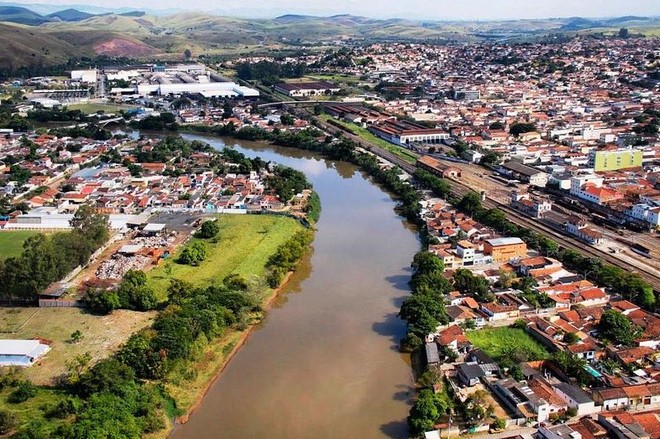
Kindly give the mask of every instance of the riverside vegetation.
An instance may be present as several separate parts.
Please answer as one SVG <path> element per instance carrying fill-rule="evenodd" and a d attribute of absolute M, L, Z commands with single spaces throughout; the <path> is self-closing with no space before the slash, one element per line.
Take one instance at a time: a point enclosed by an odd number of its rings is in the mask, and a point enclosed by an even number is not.
<path fill-rule="evenodd" d="M 570 269 L 591 274 L 589 278 L 599 284 L 616 289 L 629 299 L 649 308 L 654 306 L 656 299 L 650 285 L 637 274 L 631 273 L 596 259 L 585 257 L 571 249 L 560 248 L 556 242 L 534 231 L 519 227 L 509 221 L 502 210 L 483 208 L 479 194 L 469 193 L 459 199 L 452 195 L 450 185 L 445 181 L 423 170 L 416 170 L 413 176 L 416 187 L 400 180 L 398 168 L 383 170 L 376 158 L 370 154 L 359 152 L 355 143 L 345 138 L 334 139 L 327 137 L 321 141 L 322 133 L 314 128 L 295 133 L 274 131 L 270 133 L 256 128 L 243 128 L 237 131 L 231 125 L 219 128 L 202 128 L 203 131 L 250 140 L 267 140 L 277 145 L 319 152 L 331 158 L 353 162 L 396 196 L 399 201 L 397 209 L 401 214 L 420 227 L 424 249 L 415 256 L 412 265 L 415 270 L 410 283 L 412 295 L 403 302 L 399 315 L 407 322 L 407 334 L 402 343 L 402 348 L 412 353 L 418 352 L 426 335 L 448 320 L 444 305 L 444 296 L 457 287 L 479 292 L 487 298 L 488 288 L 466 270 L 458 270 L 452 284 L 443 276 L 444 266 L 440 260 L 426 251 L 428 240 L 419 214 L 421 210 L 419 188 L 430 190 L 435 196 L 447 200 L 460 211 L 471 216 L 481 223 L 503 231 L 507 236 L 518 236 L 529 246 L 545 255 L 557 257 Z M 420 391 L 411 409 L 408 424 L 412 435 L 420 435 L 453 410 L 451 388 L 429 368 L 420 375 L 417 384 Z M 492 407 L 488 406 L 482 395 L 475 395 L 459 409 L 463 419 L 478 423 L 492 415 Z M 509 349 L 499 357 L 503 363 L 522 356 L 528 359 L 546 358 L 548 353 L 533 343 L 518 349 Z M 571 359 L 553 358 L 559 364 L 569 364 L 563 369 L 578 370 Z M 520 330 L 510 329 L 508 335 L 520 335 Z M 500 428 L 502 421 L 496 418 L 493 428 Z M 440 352 L 449 360 L 450 352 Z"/>
<path fill-rule="evenodd" d="M 287 272 L 293 271 L 313 240 L 314 232 L 290 218 L 259 215 L 232 219 L 238 222 L 264 220 L 259 228 L 264 230 L 268 223 L 286 224 L 277 240 L 264 247 L 252 247 L 264 252 L 246 271 L 226 273 L 223 277 L 208 280 L 207 284 L 193 284 L 179 278 L 171 278 L 166 288 L 165 301 L 143 271 L 129 271 L 116 289 L 89 288 L 84 299 L 91 312 L 103 314 L 122 308 L 140 311 L 158 309 L 153 325 L 132 335 L 115 354 L 94 364 L 87 353 L 70 360 L 68 371 L 55 386 L 36 386 L 12 370 L 0 377 L 0 424 L 0 434 L 11 433 L 14 438 L 62 438 L 77 439 L 101 437 L 140 438 L 146 436 L 162 436 L 170 420 L 184 413 L 209 383 L 250 327 L 262 318 L 268 303 Z M 75 236 L 88 257 L 96 246 L 108 239 L 107 218 L 87 212 L 87 208 L 81 208 L 72 233 L 40 237 L 37 246 L 28 239 L 22 259 L 37 262 L 29 266 L 31 270 L 47 268 L 60 276 L 74 262 L 58 259 L 49 250 L 58 236 Z M 225 257 L 232 261 L 232 251 L 239 251 L 246 234 L 223 244 L 223 222 L 219 222 L 219 237 L 213 225 L 204 227 L 193 242 L 213 247 L 222 246 Z M 278 167 L 272 179 L 282 193 L 311 187 L 302 174 Z M 254 163 L 232 150 L 233 161 L 250 168 Z M 311 220 L 319 217 L 320 204 L 317 198 L 309 207 Z M 35 284 L 41 288 L 58 276 L 36 276 Z M 28 275 L 12 278 L 23 288 L 9 291 L 27 291 Z M 296 182 L 293 186 L 280 183 L 290 177 Z M 199 261 L 201 265 L 190 269 L 200 269 L 207 261 Z M 17 264 L 9 258 L 9 268 Z M 2 275 L 8 273 L 6 264 Z"/>

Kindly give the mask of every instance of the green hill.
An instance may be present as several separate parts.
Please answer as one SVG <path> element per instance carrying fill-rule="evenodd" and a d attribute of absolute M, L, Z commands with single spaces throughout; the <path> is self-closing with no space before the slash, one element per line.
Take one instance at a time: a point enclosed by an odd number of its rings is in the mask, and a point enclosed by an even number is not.
<path fill-rule="evenodd" d="M 84 20 L 94 16 L 94 14 L 83 12 L 76 9 L 66 9 L 61 11 L 60 11 L 47 15 L 48 18 L 53 19 L 58 19 L 65 22 L 74 22 Z"/>
<path fill-rule="evenodd" d="M 24 7 L 10 6 L 0 6 L 0 21 L 36 26 L 48 22 L 49 19 Z"/>

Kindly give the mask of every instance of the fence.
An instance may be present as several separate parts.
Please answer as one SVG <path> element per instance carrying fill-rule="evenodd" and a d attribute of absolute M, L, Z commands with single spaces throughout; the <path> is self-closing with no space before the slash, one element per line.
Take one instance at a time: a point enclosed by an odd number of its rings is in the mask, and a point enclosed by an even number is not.
<path fill-rule="evenodd" d="M 84 308 L 84 303 L 80 301 L 76 300 L 71 300 L 49 299 L 39 299 L 39 307 L 42 308 Z"/>

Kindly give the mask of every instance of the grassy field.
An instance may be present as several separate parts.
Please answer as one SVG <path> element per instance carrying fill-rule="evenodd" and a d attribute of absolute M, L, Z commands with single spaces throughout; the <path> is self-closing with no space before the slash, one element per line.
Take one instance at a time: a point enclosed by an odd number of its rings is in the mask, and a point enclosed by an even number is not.
<path fill-rule="evenodd" d="M 482 350 L 497 361 L 500 359 L 502 351 L 506 348 L 514 347 L 534 354 L 539 358 L 548 358 L 549 352 L 522 329 L 503 327 L 487 328 L 479 330 L 469 331 L 466 334 L 469 341 L 474 345 Z"/>
<path fill-rule="evenodd" d="M 116 311 L 107 316 L 94 316 L 76 308 L 0 308 L 0 339 L 32 339 L 38 337 L 52 341 L 51 350 L 39 363 L 20 371 L 21 375 L 37 384 L 44 385 L 53 384 L 53 380 L 68 370 L 67 363 L 76 356 L 89 352 L 94 361 L 106 357 L 115 350 L 134 332 L 151 324 L 156 313 L 144 313 L 122 310 Z M 71 334 L 77 330 L 82 333 L 82 339 L 76 343 L 70 343 Z"/>
<path fill-rule="evenodd" d="M 16 257 L 21 255 L 23 248 L 23 243 L 30 237 L 38 234 L 38 232 L 30 231 L 18 231 L 4 232 L 0 232 L 0 261 L 12 257 Z"/>
<path fill-rule="evenodd" d="M 329 115 L 321 115 L 320 118 L 326 121 L 332 120 L 350 129 L 360 137 L 366 141 L 374 144 L 393 153 L 408 162 L 414 164 L 419 156 L 413 152 L 393 144 L 376 136 L 366 129 L 355 124 L 339 120 Z"/>
<path fill-rule="evenodd" d="M 21 403 L 11 403 L 6 400 L 15 388 L 8 387 L 0 391 L 0 409 L 6 410 L 15 414 L 18 419 L 18 428 L 27 426 L 44 417 L 44 408 L 53 407 L 66 396 L 61 391 L 47 388 L 39 388 L 35 396 Z M 51 421 L 53 426 L 66 423 L 65 419 L 60 421 Z"/>
<path fill-rule="evenodd" d="M 71 110 L 80 110 L 86 114 L 93 114 L 102 111 L 106 113 L 116 113 L 122 110 L 127 110 L 136 108 L 135 106 L 119 105 L 114 104 L 98 103 L 80 103 L 78 104 L 70 104 L 66 106 Z"/>
<path fill-rule="evenodd" d="M 214 244 L 207 241 L 210 256 L 197 267 L 175 263 L 178 253 L 169 261 L 148 273 L 149 285 L 153 287 L 161 299 L 165 299 L 170 279 L 175 278 L 186 280 L 197 286 L 205 286 L 221 280 L 231 274 L 238 274 L 249 280 L 262 276 L 265 271 L 264 267 L 268 258 L 274 253 L 277 248 L 291 237 L 293 233 L 303 227 L 296 221 L 287 217 L 268 215 L 220 215 L 218 219 L 220 230 L 218 242 Z M 167 265 L 171 268 L 171 275 L 167 274 Z M 180 247 L 179 252 L 184 248 Z"/>

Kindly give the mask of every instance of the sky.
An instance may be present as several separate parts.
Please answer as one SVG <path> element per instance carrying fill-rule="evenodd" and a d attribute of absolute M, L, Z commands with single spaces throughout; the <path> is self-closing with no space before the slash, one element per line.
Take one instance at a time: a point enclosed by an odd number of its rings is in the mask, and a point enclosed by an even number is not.
<path fill-rule="evenodd" d="M 36 0 L 32 3 L 51 4 L 73 4 L 77 3 L 114 8 L 121 7 L 152 9 L 170 9 L 209 10 L 221 15 L 260 18 L 291 14 L 323 15 L 350 14 L 378 18 L 405 18 L 434 20 L 453 19 L 476 20 L 564 17 L 578 16 L 583 17 L 608 17 L 628 15 L 660 16 L 660 1 L 656 0 L 198 0 L 120 0 L 87 0 L 83 2 L 72 0 Z M 26 6 L 32 2 L 13 0 Z"/>

